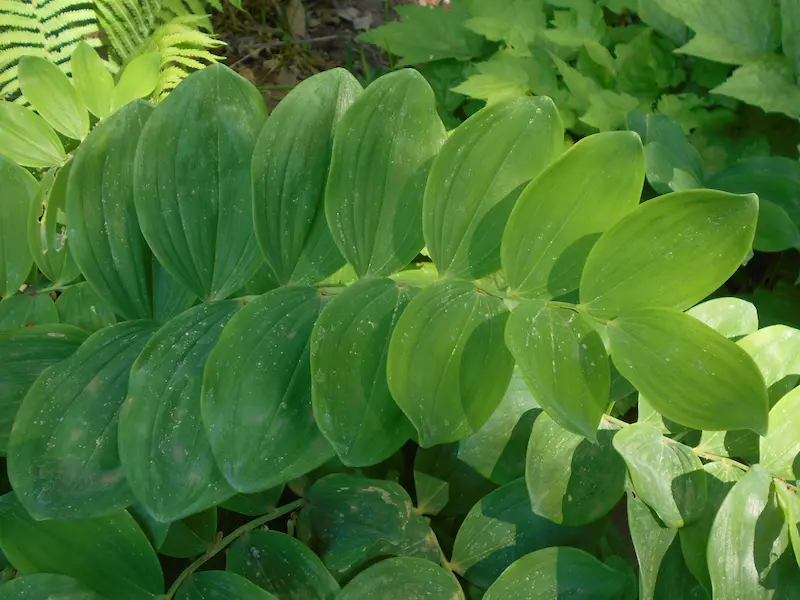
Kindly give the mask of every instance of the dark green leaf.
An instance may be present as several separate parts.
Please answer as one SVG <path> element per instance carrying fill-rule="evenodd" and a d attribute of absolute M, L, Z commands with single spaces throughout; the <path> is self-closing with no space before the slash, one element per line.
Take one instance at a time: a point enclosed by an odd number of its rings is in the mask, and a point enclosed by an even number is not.
<path fill-rule="evenodd" d="M 261 492 L 257 492 L 249 494 L 238 494 L 221 503 L 221 507 L 227 510 L 241 514 L 251 516 L 257 516 L 265 514 L 270 510 L 276 507 L 279 500 L 284 490 L 284 486 L 280 485 Z"/>
<path fill-rule="evenodd" d="M 299 84 L 280 103 L 261 130 L 253 155 L 252 174 L 253 181 L 255 234 L 259 245 L 279 281 L 284 284 L 289 281 L 315 283 L 332 274 L 345 263 L 335 245 L 327 225 L 323 202 L 333 141 L 333 130 L 345 112 L 362 91 L 358 81 L 344 69 L 334 69 L 313 76 Z"/>
<path fill-rule="evenodd" d="M 56 307 L 61 323 L 70 324 L 90 332 L 94 332 L 117 322 L 113 311 L 86 281 L 64 290 L 59 296 L 56 302 Z"/>
<path fill-rule="evenodd" d="M 68 576 L 42 573 L 38 574 L 28 575 L 14 579 L 0 586 L 0 596 L 5 600 L 105 600 L 93 591 L 76 580 Z"/>
<path fill-rule="evenodd" d="M 251 172 L 250 157 L 267 113 L 262 97 L 254 86 L 226 67 L 218 64 L 194 72 L 156 108 L 142 133 L 135 160 L 136 211 L 143 234 L 158 260 L 173 277 L 202 299 L 223 299 L 242 286 L 256 271 L 262 260 L 253 232 Z"/>
<path fill-rule="evenodd" d="M 436 565 L 423 559 L 407 557 L 385 559 L 361 572 L 348 584 L 336 599 L 341 600 L 460 600 L 464 597 L 458 582 L 453 575 Z"/>
<path fill-rule="evenodd" d="M 789 59 L 794 68 L 795 73 L 800 73 L 800 5 L 790 0 L 780 0 L 780 5 L 782 28 L 782 40 L 783 52 Z"/>
<path fill-rule="evenodd" d="M 399 318 L 411 298 L 411 291 L 388 279 L 368 279 L 356 283 L 335 296 L 325 308 L 316 323 L 311 344 L 312 401 L 316 422 L 344 464 L 351 466 L 366 466 L 379 463 L 397 451 L 413 435 L 413 428 L 392 397 L 386 379 L 386 364 L 390 338 Z"/>
<path fill-rule="evenodd" d="M 179 558 L 188 558 L 202 554 L 214 543 L 217 533 L 217 510 L 215 506 L 211 508 L 171 523 L 167 535 L 159 549 L 159 553 L 167 556 Z"/>
<path fill-rule="evenodd" d="M 190 291 L 177 281 L 153 258 L 152 262 L 153 294 L 153 315 L 156 320 L 163 323 L 178 315 L 196 303 L 197 297 Z"/>
<path fill-rule="evenodd" d="M 237 574 L 224 571 L 205 571 L 199 573 L 195 573 L 182 584 L 177 595 L 177 600 L 277 600 L 276 597 Z"/>
<path fill-rule="evenodd" d="M 69 358 L 43 372 L 32 386 L 22 402 L 9 438 L 8 447 L 8 466 L 9 478 L 20 501 L 35 518 L 80 518 L 106 515 L 129 505 L 133 498 L 124 474 L 117 447 L 117 426 L 119 411 L 126 396 L 129 372 L 135 359 L 157 327 L 151 321 L 132 321 L 111 326 L 95 333 Z"/>
<path fill-rule="evenodd" d="M 314 422 L 311 404 L 311 375 L 309 363 L 310 336 L 322 304 L 319 291 L 309 287 L 285 287 L 267 293 L 241 309 L 227 325 L 207 362 L 204 376 L 202 406 L 203 421 L 214 456 L 224 476 L 237 491 L 251 493 L 279 485 L 306 473 L 328 460 L 334 453 Z"/>
<path fill-rule="evenodd" d="M 513 371 L 513 360 L 503 341 L 503 331 L 509 314 L 501 300 L 480 291 L 471 282 L 450 279 L 427 287 L 413 298 L 400 318 L 390 343 L 387 368 L 389 387 L 395 400 L 417 430 L 420 445 L 426 447 L 465 438 L 483 426 L 501 401 Z"/>
<path fill-rule="evenodd" d="M 0 301 L 0 331 L 11 330 L 43 324 L 54 324 L 59 322 L 58 312 L 52 298 L 47 294 L 38 294 L 34 295 L 24 294 L 19 294 Z"/>
<path fill-rule="evenodd" d="M 4 156 L 0 155 L 0 202 L 2 206 L 0 213 L 0 297 L 5 298 L 14 295 L 22 285 L 30 272 L 33 260 L 25 235 L 29 210 L 38 190 L 38 183 L 28 171 Z"/>
<path fill-rule="evenodd" d="M 425 186 L 432 161 L 448 136 L 436 112 L 435 97 L 429 85 L 418 72 L 405 69 L 381 77 L 371 84 L 344 115 L 336 127 L 325 201 L 325 211 L 336 245 L 360 277 L 389 275 L 405 267 L 423 247 L 422 230 L 422 205 Z"/>
<path fill-rule="evenodd" d="M 163 523 L 153 518 L 143 506 L 134 503 L 128 508 L 128 512 L 132 515 L 141 528 L 147 536 L 153 547 L 157 551 L 163 544 L 169 531 L 170 523 Z"/>

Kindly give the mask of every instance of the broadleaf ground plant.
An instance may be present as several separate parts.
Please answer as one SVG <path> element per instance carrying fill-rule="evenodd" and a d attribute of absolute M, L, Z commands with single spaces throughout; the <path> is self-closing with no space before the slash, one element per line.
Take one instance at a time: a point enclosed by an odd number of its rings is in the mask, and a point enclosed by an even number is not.
<path fill-rule="evenodd" d="M 40 182 L 10 158 L 2 158 L 0 218 L 0 435 L 8 479 L 0 503 L 0 545 L 6 565 L 0 598 L 184 599 L 483 598 L 489 599 L 786 598 L 800 582 L 798 382 L 800 331 L 781 324 L 760 329 L 754 305 L 725 295 L 725 285 L 751 252 L 759 218 L 759 196 L 707 189 L 683 190 L 640 203 L 646 175 L 645 147 L 634 131 L 596 133 L 565 149 L 563 120 L 548 97 L 507 99 L 480 110 L 447 135 L 430 84 L 415 70 L 405 69 L 375 79 L 366 89 L 341 68 L 322 73 L 298 85 L 269 116 L 255 87 L 225 67 L 218 64 L 189 75 L 158 107 L 137 99 L 98 123 L 66 163 Z M 56 222 L 30 235 L 43 194 L 58 208 Z M 62 237 L 60 260 L 47 253 L 53 229 Z"/>

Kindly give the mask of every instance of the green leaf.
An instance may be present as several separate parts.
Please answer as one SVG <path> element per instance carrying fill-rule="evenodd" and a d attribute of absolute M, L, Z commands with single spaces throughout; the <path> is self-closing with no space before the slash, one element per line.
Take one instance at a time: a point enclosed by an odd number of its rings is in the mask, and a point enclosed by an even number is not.
<path fill-rule="evenodd" d="M 800 120 L 800 90 L 791 67 L 785 59 L 778 60 L 772 59 L 743 66 L 739 68 L 722 84 L 713 89 L 712 93 L 728 96 L 749 104 L 759 107 L 768 113 L 781 113 Z"/>
<path fill-rule="evenodd" d="M 417 430 L 420 445 L 424 447 L 460 440 L 475 432 L 484 425 L 502 399 L 513 370 L 513 359 L 503 343 L 503 334 L 508 312 L 500 299 L 481 292 L 470 282 L 452 279 L 436 283 L 417 294 L 401 315 L 389 346 L 387 370 L 389 387 L 395 400 Z"/>
<path fill-rule="evenodd" d="M 144 348 L 131 369 L 128 397 L 120 413 L 119 438 L 119 451 L 127 479 L 136 498 L 155 518 L 163 522 L 175 521 L 206 509 L 226 499 L 234 494 L 217 466 L 205 433 L 200 411 L 203 374 L 206 362 L 227 323 L 241 306 L 240 302 L 231 300 L 196 306 L 169 321 L 159 329 Z"/>
<path fill-rule="evenodd" d="M 646 118 L 646 145 L 645 149 L 647 177 L 649 183 L 659 194 L 667 194 L 674 191 L 684 191 L 678 174 L 685 173 L 695 183 L 694 187 L 699 188 L 704 180 L 704 165 L 702 157 L 686 136 L 680 125 L 665 114 L 649 114 Z"/>
<path fill-rule="evenodd" d="M 153 257 L 152 261 L 153 301 L 153 317 L 160 322 L 165 322 L 178 315 L 192 306 L 197 302 L 197 297 L 190 291 L 177 281 Z"/>
<path fill-rule="evenodd" d="M 633 424 L 619 431 L 613 439 L 613 445 L 623 458 L 628 468 L 631 480 L 637 495 L 653 509 L 666 526 L 677 529 L 697 519 L 701 513 L 707 498 L 707 484 L 700 460 L 689 447 L 664 437 L 657 428 L 644 424 Z"/>
<path fill-rule="evenodd" d="M 592 523 L 610 512 L 623 495 L 626 473 L 625 464 L 612 445 L 615 430 L 601 429 L 598 433 L 596 443 L 591 443 L 582 436 L 563 429 L 547 415 L 540 415 L 534 424 L 528 446 L 525 477 L 533 511 L 537 514 L 559 524 L 577 526 Z"/>
<path fill-rule="evenodd" d="M 163 576 L 158 559 L 147 538 L 130 515 L 123 511 L 102 518 L 40 521 L 35 521 L 26 511 L 12 492 L 0 498 L 0 545 L 11 563 L 19 570 L 27 574 L 50 573 L 70 576 L 99 593 L 116 600 L 150 600 L 164 591 Z"/>
<path fill-rule="evenodd" d="M 260 492 L 256 492 L 251 494 L 238 494 L 221 503 L 220 506 L 225 509 L 239 514 L 251 516 L 257 516 L 264 515 L 272 509 L 276 507 L 284 490 L 284 486 L 280 485 Z"/>
<path fill-rule="evenodd" d="M 800 479 L 800 425 L 800 388 L 795 388 L 778 401 L 769 413 L 769 429 L 767 435 L 760 440 L 760 463 L 771 475 L 785 479 L 794 480 Z"/>
<path fill-rule="evenodd" d="M 239 575 L 225 571 L 206 571 L 192 574 L 181 586 L 176 596 L 177 600 L 276 600 L 276 597 Z"/>
<path fill-rule="evenodd" d="M 596 243 L 589 254 L 580 282 L 580 300 L 586 308 L 599 316 L 611 316 L 640 308 L 663 307 L 686 309 L 703 299 L 723 284 L 743 262 L 752 245 L 758 213 L 758 199 L 755 195 L 739 196 L 711 190 L 697 190 L 664 195 L 641 205 L 605 233 Z M 687 269 L 691 269 L 692 277 L 686 277 Z"/>
<path fill-rule="evenodd" d="M 544 4 L 543 0 L 499 0 L 489 3 L 472 1 L 470 7 L 471 18 L 464 25 L 469 29 L 493 41 L 503 42 L 518 53 L 524 54 L 540 33 L 544 31 L 546 23 Z"/>
<path fill-rule="evenodd" d="M 18 577 L 4 584 L 0 588 L 4 600 L 41 600 L 45 598 L 49 600 L 105 600 L 93 591 L 76 580 L 68 576 L 42 573 Z"/>
<path fill-rule="evenodd" d="M 67 237 L 70 241 L 70 252 L 90 286 L 124 319 L 149 318 L 152 314 L 149 285 L 151 256 L 140 230 L 134 205 L 134 182 L 133 163 L 136 147 L 145 123 L 151 115 L 152 108 L 144 102 L 135 102 L 96 127 L 76 151 L 70 172 L 66 198 Z"/>
<path fill-rule="evenodd" d="M 31 269 L 33 260 L 25 235 L 29 209 L 38 190 L 38 183 L 29 172 L 0 154 L 0 204 L 2 208 L 0 212 L 0 297 L 4 298 L 14 295 L 24 283 Z"/>
<path fill-rule="evenodd" d="M 623 574 L 605 565 L 586 552 L 573 548 L 562 547 L 541 549 L 518 560 L 507 569 L 487 591 L 482 600 L 502 600 L 510 598 L 517 600 L 549 600 L 553 598 L 569 598 L 573 600 L 617 600 L 624 589 L 625 581 Z"/>
<path fill-rule="evenodd" d="M 668 38 L 672 41 L 678 44 L 685 44 L 688 36 L 688 29 L 684 23 L 679 19 L 673 16 L 658 4 L 660 0 L 635 0 L 633 4 L 635 11 L 643 22 Z"/>
<path fill-rule="evenodd" d="M 450 58 L 468 60 L 479 55 L 483 45 L 482 38 L 463 27 L 470 15 L 455 1 L 451 9 L 399 5 L 394 9 L 400 17 L 401 22 L 392 22 L 361 34 L 356 40 L 375 45 L 400 58 L 400 66 L 424 63 Z"/>
<path fill-rule="evenodd" d="M 362 91 L 360 84 L 345 69 L 334 69 L 313 76 L 299 84 L 280 103 L 261 130 L 253 155 L 252 175 L 253 181 L 255 235 L 260 247 L 279 282 L 316 283 L 331 275 L 345 263 L 334 243 L 325 218 L 323 202 L 333 142 L 333 131 L 345 112 Z"/>
<path fill-rule="evenodd" d="M 789 531 L 790 542 L 799 567 L 800 565 L 800 498 L 795 491 L 789 490 L 783 482 L 774 481 L 779 503 L 784 513 Z"/>
<path fill-rule="evenodd" d="M 436 539 L 426 520 L 415 512 L 410 497 L 398 483 L 341 474 L 331 474 L 314 483 L 307 494 L 307 504 L 302 510 L 298 527 L 303 527 L 310 539 L 310 544 L 337 579 L 341 580 L 349 577 L 361 566 L 375 557 L 396 556 L 414 556 L 436 562 L 440 559 Z"/>
<path fill-rule="evenodd" d="M 0 376 L 0 453 L 5 454 L 9 434 L 20 405 L 28 390 L 39 375 L 46 369 L 71 356 L 88 337 L 86 332 L 68 325 L 49 324 L 22 328 L 6 332 L 0 332 L 0 362 L 3 366 Z"/>
<path fill-rule="evenodd" d="M 503 486 L 489 494 L 473 507 L 460 527 L 453 548 L 451 566 L 454 571 L 476 585 L 483 587 L 490 586 L 506 568 L 522 556 L 549 546 L 590 546 L 593 532 L 590 528 L 568 527 L 554 523 L 532 512 L 530 501 L 524 480 L 520 479 Z"/>
<path fill-rule="evenodd" d="M 21 91 L 25 98 L 50 126 L 67 137 L 78 140 L 85 138 L 89 130 L 89 117 L 86 106 L 77 91 L 63 71 L 56 64 L 45 58 L 34 56 L 23 56 L 18 62 L 18 75 Z"/>
<path fill-rule="evenodd" d="M 70 69 L 72 73 L 72 81 L 81 99 L 85 104 L 89 111 L 99 119 L 103 119 L 109 116 L 112 112 L 111 104 L 114 86 L 113 77 L 103 61 L 91 45 L 82 41 L 73 52 L 70 62 Z"/>
<path fill-rule="evenodd" d="M 515 56 L 504 53 L 497 53 L 488 60 L 474 64 L 475 73 L 463 81 L 459 78 L 458 85 L 452 87 L 453 92 L 486 101 L 489 106 L 499 103 L 532 95 L 538 96 L 555 95 L 558 89 L 558 85 L 555 68 L 547 56 L 539 53 L 536 57 L 528 56 Z"/>
<path fill-rule="evenodd" d="M 321 296 L 316 288 L 298 287 L 279 288 L 260 297 L 240 310 L 226 326 L 206 365 L 203 384 L 202 417 L 210 444 L 220 470 L 231 485 L 239 492 L 253 493 L 284 483 L 319 466 L 332 457 L 333 452 L 314 422 L 311 404 L 311 375 L 309 363 L 310 335 L 321 308 Z"/>
<path fill-rule="evenodd" d="M 581 315 L 565 308 L 548 306 L 545 302 L 529 301 L 515 307 L 506 325 L 505 340 L 534 396 L 548 415 L 564 428 L 594 441 L 601 418 L 609 401 L 610 381 L 609 361 L 602 338 L 589 322 Z"/>
<path fill-rule="evenodd" d="M 19 409 L 8 443 L 8 476 L 20 502 L 37 519 L 72 519 L 106 515 L 131 504 L 132 495 L 120 462 L 117 446 L 117 426 L 119 409 L 125 399 L 131 365 L 156 328 L 150 321 L 134 321 L 111 326 L 90 336 L 74 355 L 43 372 L 27 393 Z"/>
<path fill-rule="evenodd" d="M 764 379 L 767 387 L 771 387 L 789 375 L 800 375 L 800 331 L 784 325 L 773 325 L 759 330 L 741 339 L 736 344 L 741 348 L 754 360 Z"/>
<path fill-rule="evenodd" d="M 80 271 L 69 250 L 66 225 L 63 223 L 66 209 L 67 185 L 72 162 L 69 162 L 56 172 L 52 169 L 43 175 L 36 197 L 29 205 L 27 221 L 27 238 L 29 247 L 36 265 L 55 287 L 60 287 L 73 281 L 80 275 Z"/>
<path fill-rule="evenodd" d="M 577 143 L 529 185 L 522 194 L 509 219 L 503 238 L 501 254 L 505 276 L 512 291 L 528 298 L 554 298 L 577 289 L 586 258 L 598 238 L 638 204 L 644 181 L 644 155 L 640 139 L 632 132 L 612 132 L 587 137 Z"/>
<path fill-rule="evenodd" d="M 366 569 L 351 580 L 337 597 L 337 600 L 373 600 L 377 598 L 384 600 L 463 600 L 464 596 L 457 580 L 441 567 L 423 559 L 407 557 L 398 557 L 384 560 Z"/>
<path fill-rule="evenodd" d="M 66 157 L 64 148 L 56 133 L 41 117 L 17 103 L 5 102 L 0 102 L 0 154 L 24 167 L 46 168 L 63 163 Z"/>
<path fill-rule="evenodd" d="M 525 476 L 526 452 L 532 426 L 542 412 L 524 381 L 520 369 L 515 367 L 506 393 L 495 411 L 482 427 L 472 435 L 459 441 L 457 455 L 459 459 L 472 467 L 483 476 L 500 486 Z"/>
<path fill-rule="evenodd" d="M 656 596 L 656 589 L 663 560 L 676 539 L 678 530 L 664 526 L 648 505 L 634 494 L 629 492 L 627 499 L 627 512 L 632 541 L 634 545 L 639 566 L 640 600 L 653 600 Z"/>
<path fill-rule="evenodd" d="M 417 71 L 405 69 L 381 77 L 371 84 L 343 116 L 336 127 L 325 201 L 327 219 L 337 246 L 359 277 L 389 275 L 405 267 L 423 247 L 421 220 L 424 188 L 432 162 L 448 136 L 436 112 L 434 92 Z"/>
<path fill-rule="evenodd" d="M 580 117 L 581 121 L 601 132 L 608 132 L 622 127 L 626 121 L 628 113 L 638 107 L 639 101 L 634 97 L 628 94 L 614 92 L 610 90 L 602 90 L 591 95 L 589 99 L 589 106 L 586 112 Z"/>
<path fill-rule="evenodd" d="M 688 315 L 693 317 L 729 339 L 754 333 L 758 330 L 758 316 L 755 306 L 749 302 L 738 298 L 730 297 L 721 297 L 704 302 L 686 311 Z"/>
<path fill-rule="evenodd" d="M 216 538 L 218 521 L 216 505 L 210 508 L 170 523 L 167 535 L 159 548 L 159 553 L 167 556 L 179 558 L 189 558 L 206 552 L 213 544 Z"/>
<path fill-rule="evenodd" d="M 790 0 L 780 0 L 780 9 L 782 29 L 782 46 L 783 52 L 787 57 L 792 65 L 795 73 L 800 75 L 800 5 Z"/>
<path fill-rule="evenodd" d="M 302 543 L 283 533 L 272 531 L 250 531 L 231 546 L 227 556 L 227 570 L 245 577 L 260 587 L 283 600 L 331 600 L 336 596 L 340 589 L 336 581 L 319 558 Z"/>
<path fill-rule="evenodd" d="M 31 295 L 27 294 L 19 294 L 0 301 L 0 331 L 17 329 L 34 325 L 58 323 L 59 319 L 55 305 L 51 297 L 46 294 Z"/>
<path fill-rule="evenodd" d="M 429 448 L 418 448 L 415 455 L 413 472 L 417 503 L 416 511 L 421 514 L 434 515 L 462 515 L 467 513 L 475 503 L 488 493 L 495 489 L 495 485 L 476 471 L 469 465 L 458 458 L 458 444 L 453 443 Z"/>
<path fill-rule="evenodd" d="M 111 113 L 116 112 L 134 100 L 147 97 L 156 89 L 161 69 L 161 54 L 157 52 L 147 52 L 135 57 L 123 70 L 111 96 Z"/>
<path fill-rule="evenodd" d="M 142 233 L 161 264 L 175 279 L 203 300 L 222 300 L 246 283 L 263 262 L 253 234 L 251 171 L 250 160 L 243 158 L 251 155 L 267 113 L 262 97 L 253 85 L 223 65 L 213 65 L 190 74 L 155 110 L 142 132 L 135 159 L 135 202 Z M 173 173 L 168 186 L 163 184 L 163 172 Z"/>
<path fill-rule="evenodd" d="M 112 310 L 92 288 L 84 281 L 65 290 L 59 296 L 56 302 L 56 308 L 58 312 L 60 322 L 78 327 L 89 332 L 94 332 L 116 323 L 116 318 Z"/>
<path fill-rule="evenodd" d="M 780 43 L 780 18 L 777 1 L 771 0 L 732 0 L 723 4 L 712 0 L 656 0 L 661 7 L 675 17 L 679 18 L 695 31 L 695 37 L 677 51 L 715 61 L 732 64 L 746 64 L 776 50 Z"/>
<path fill-rule="evenodd" d="M 413 428 L 390 394 L 386 378 L 386 363 L 390 338 L 397 322 L 409 301 L 412 291 L 401 287 L 390 279 L 370 279 L 360 281 L 333 297 L 317 320 L 311 342 L 312 404 L 317 424 L 344 464 L 351 466 L 366 466 L 378 463 L 395 453 L 413 434 Z"/>
<path fill-rule="evenodd" d="M 435 160 L 426 186 L 423 208 L 423 229 L 427 249 L 439 272 L 445 276 L 477 279 L 500 269 L 500 243 L 507 220 L 523 186 L 540 173 L 563 150 L 563 128 L 555 106 L 549 98 L 525 98 L 507 102 L 480 110 L 453 131 Z"/>
<path fill-rule="evenodd" d="M 169 532 L 170 523 L 163 523 L 152 518 L 144 507 L 134 503 L 127 510 L 134 518 L 146 535 L 156 551 L 162 546 Z"/>

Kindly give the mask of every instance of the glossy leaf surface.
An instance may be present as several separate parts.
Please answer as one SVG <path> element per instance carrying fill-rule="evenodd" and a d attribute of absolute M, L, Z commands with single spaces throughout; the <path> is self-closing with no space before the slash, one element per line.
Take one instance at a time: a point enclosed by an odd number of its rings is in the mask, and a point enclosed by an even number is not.
<path fill-rule="evenodd" d="M 239 575 L 225 571 L 205 571 L 191 575 L 181 587 L 177 595 L 177 600 L 275 600 L 276 597 Z"/>
<path fill-rule="evenodd" d="M 776 403 L 769 413 L 769 429 L 767 435 L 760 440 L 760 463 L 773 476 L 796 481 L 800 476 L 800 420 L 800 388 L 795 388 Z"/>
<path fill-rule="evenodd" d="M 2 585 L 0 591 L 4 600 L 40 600 L 44 598 L 48 600 L 104 600 L 101 596 L 82 584 L 74 578 L 62 575 L 40 573 L 18 577 Z"/>
<path fill-rule="evenodd" d="M 441 567 L 431 562 L 422 559 L 407 557 L 399 557 L 384 560 L 360 573 L 346 585 L 336 600 L 371 600 L 377 598 L 384 600 L 463 600 L 463 593 L 456 579 Z"/>
<path fill-rule="evenodd" d="M 742 299 L 723 297 L 706 301 L 686 311 L 690 315 L 707 325 L 727 338 L 739 337 L 751 334 L 758 330 L 758 315 L 754 305 Z"/>
<path fill-rule="evenodd" d="M 0 153 L 21 166 L 37 168 L 48 168 L 62 163 L 66 157 L 64 147 L 55 131 L 40 116 L 18 103 L 4 102 L 0 104 Z"/>

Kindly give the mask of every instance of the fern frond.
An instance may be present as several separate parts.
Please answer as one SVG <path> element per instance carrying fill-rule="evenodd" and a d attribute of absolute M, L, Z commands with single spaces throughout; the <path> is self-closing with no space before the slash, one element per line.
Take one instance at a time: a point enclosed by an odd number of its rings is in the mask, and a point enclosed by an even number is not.
<path fill-rule="evenodd" d="M 94 47 L 101 46 L 98 20 L 91 0 L 0 0 L 0 96 L 12 99 L 19 96 L 19 85 L 17 79 L 17 65 L 19 58 L 25 55 L 41 56 L 57 64 L 66 74 L 70 74 L 69 59 L 76 46 L 84 40 Z"/>
<path fill-rule="evenodd" d="M 211 4 L 215 9 L 220 2 L 201 0 L 162 0 L 161 9 L 161 15 L 162 22 L 166 23 L 177 17 L 199 17 L 196 27 L 210 33 L 212 31 L 210 15 L 206 11 L 207 4 Z M 217 10 L 221 10 L 221 6 Z"/>
<path fill-rule="evenodd" d="M 140 52 L 147 39 L 159 24 L 158 15 L 161 4 L 159 0 L 94 0 L 95 5 L 100 25 L 107 35 L 109 43 L 121 62 L 125 62 Z"/>

